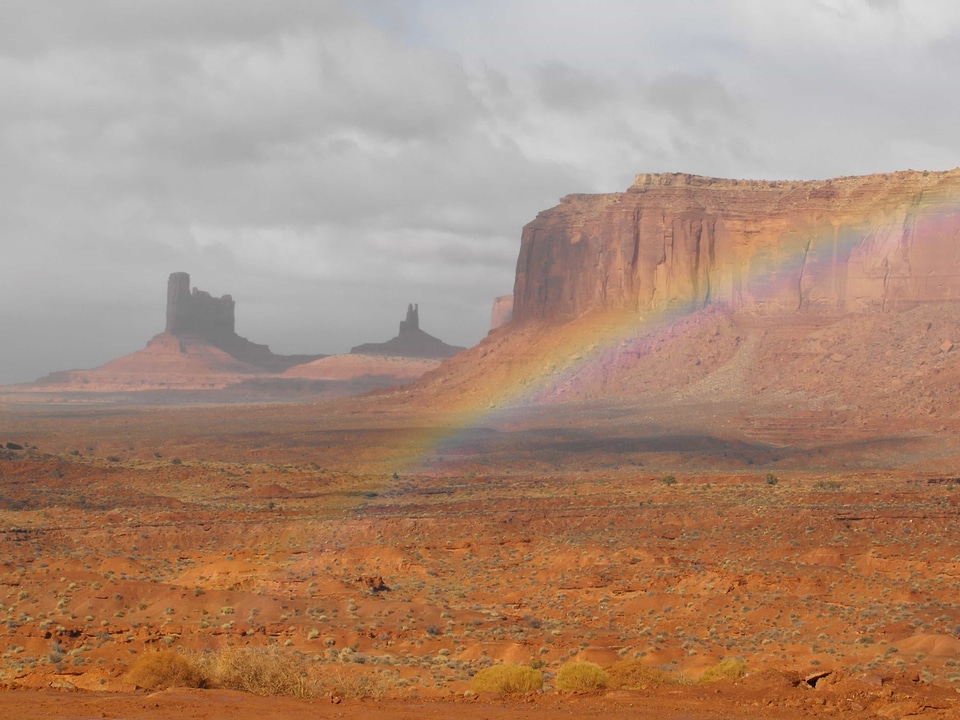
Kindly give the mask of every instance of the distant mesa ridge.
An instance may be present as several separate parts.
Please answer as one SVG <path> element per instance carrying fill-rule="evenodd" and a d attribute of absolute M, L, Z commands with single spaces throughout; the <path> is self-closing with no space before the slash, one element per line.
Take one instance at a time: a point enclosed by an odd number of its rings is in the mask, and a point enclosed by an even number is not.
<path fill-rule="evenodd" d="M 407 313 L 405 319 L 400 321 L 398 335 L 390 340 L 382 343 L 368 343 L 356 346 L 351 349 L 351 354 L 376 355 L 418 358 L 449 358 L 466 348 L 450 345 L 420 329 L 419 324 L 419 308 L 417 304 L 408 304 Z"/>

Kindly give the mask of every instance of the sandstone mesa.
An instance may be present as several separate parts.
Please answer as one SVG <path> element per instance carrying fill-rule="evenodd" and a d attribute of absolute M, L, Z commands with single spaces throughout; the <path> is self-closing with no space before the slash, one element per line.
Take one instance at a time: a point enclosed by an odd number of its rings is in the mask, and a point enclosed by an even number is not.
<path fill-rule="evenodd" d="M 680 174 L 640 175 L 626 192 L 600 195 L 569 195 L 524 227 L 516 272 L 513 311 L 514 321 L 571 319 L 593 309 L 647 311 L 674 308 L 694 310 L 713 304 L 757 313 L 854 312 L 910 308 L 918 303 L 960 299 L 960 169 L 946 172 L 902 172 L 810 182 L 727 180 Z"/>
<path fill-rule="evenodd" d="M 785 402 L 808 423 L 895 423 L 907 420 L 938 425 L 960 410 L 960 371 L 953 350 L 960 338 L 960 169 L 946 172 L 904 172 L 810 182 L 721 180 L 689 175 L 640 175 L 625 193 L 567 196 L 524 227 L 517 265 L 511 321 L 501 325 L 498 316 L 510 303 L 500 298 L 494 307 L 492 331 L 479 345 L 454 358 L 412 388 L 428 404 L 465 402 L 485 406 L 612 400 L 638 402 L 653 398 L 735 402 L 755 413 Z"/>

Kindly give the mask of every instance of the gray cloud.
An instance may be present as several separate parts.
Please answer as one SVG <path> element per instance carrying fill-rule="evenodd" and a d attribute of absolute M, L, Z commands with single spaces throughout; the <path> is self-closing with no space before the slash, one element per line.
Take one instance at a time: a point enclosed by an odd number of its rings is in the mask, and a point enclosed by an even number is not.
<path fill-rule="evenodd" d="M 820 177 L 913 167 L 938 169 L 960 165 L 960 100 L 955 81 L 960 10 L 951 0 L 909 4 L 886 0 L 813 0 L 807 3 L 730 0 L 556 2 L 552 0 L 87 0 L 0 0 L 0 249 L 0 337 L 17 339 L 0 346 L 0 382 L 28 380 L 51 370 L 97 364 L 141 346 L 161 325 L 166 274 L 188 269 L 199 287 L 237 298 L 239 331 L 280 351 L 337 351 L 392 335 L 407 302 L 420 302 L 425 328 L 451 342 L 470 345 L 484 334 L 492 297 L 510 291 L 521 225 L 566 193 L 621 190 L 637 171 L 684 171 L 739 177 Z"/>
<path fill-rule="evenodd" d="M 598 77 L 576 67 L 557 61 L 553 61 L 536 68 L 536 77 L 540 99 L 546 107 L 566 112 L 582 112 L 597 108 L 615 99 L 619 92 L 616 86 L 604 78 Z"/>

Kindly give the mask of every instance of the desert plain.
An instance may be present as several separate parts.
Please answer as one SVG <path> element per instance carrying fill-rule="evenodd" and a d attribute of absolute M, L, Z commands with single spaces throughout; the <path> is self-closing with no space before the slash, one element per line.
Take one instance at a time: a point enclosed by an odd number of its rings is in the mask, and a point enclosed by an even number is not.
<path fill-rule="evenodd" d="M 107 403 L 100 399 L 5 397 L 0 408 L 0 439 L 23 448 L 0 450 L 2 713 L 8 717 L 217 717 L 227 710 L 235 717 L 652 717 L 957 717 L 960 712 L 960 571 L 956 421 L 937 420 L 937 428 L 872 428 L 834 416 L 829 438 L 809 415 L 789 423 L 789 414 L 743 417 L 736 404 L 690 400 L 573 403 L 533 410 L 505 409 L 487 423 L 445 435 L 448 414 L 398 403 L 395 391 L 328 403 L 172 406 Z M 223 689 L 138 690 L 127 674 L 138 658 L 162 648 L 198 655 L 245 647 L 264 648 L 325 679 L 324 694 L 311 698 L 265 698 Z M 504 697 L 470 693 L 471 675 L 497 662 L 531 665 L 545 674 L 545 691 Z M 610 688 L 567 694 L 551 688 L 551 680 L 564 663 L 583 660 L 609 669 Z M 697 684 L 697 679 L 725 659 L 737 661 L 744 676 Z"/>

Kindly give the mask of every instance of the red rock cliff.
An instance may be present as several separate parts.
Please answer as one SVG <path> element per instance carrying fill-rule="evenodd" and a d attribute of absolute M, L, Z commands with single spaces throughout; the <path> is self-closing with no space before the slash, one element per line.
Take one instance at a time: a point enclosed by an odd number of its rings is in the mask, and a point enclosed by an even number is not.
<path fill-rule="evenodd" d="M 523 231 L 515 283 L 513 316 L 515 321 L 571 319 L 595 308 L 641 311 L 697 308 L 715 303 L 762 313 L 796 312 L 852 312 L 909 307 L 925 301 L 960 300 L 960 169 L 941 173 L 913 171 L 811 182 L 722 180 L 681 174 L 639 175 L 627 192 L 603 195 L 570 195 L 557 206 L 541 213 Z"/>

